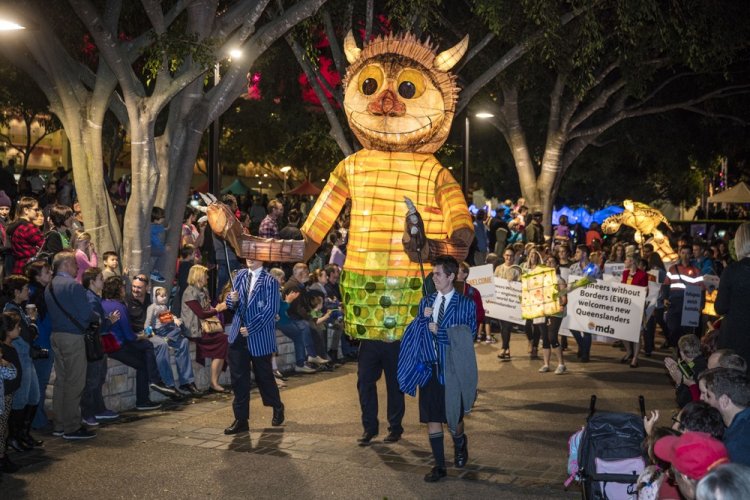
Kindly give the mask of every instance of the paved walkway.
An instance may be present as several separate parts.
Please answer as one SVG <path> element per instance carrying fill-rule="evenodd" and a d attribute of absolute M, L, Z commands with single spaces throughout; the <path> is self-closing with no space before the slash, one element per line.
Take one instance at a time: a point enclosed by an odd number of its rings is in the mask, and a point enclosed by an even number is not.
<path fill-rule="evenodd" d="M 466 421 L 471 461 L 464 469 L 449 468 L 449 478 L 435 485 L 423 483 L 422 477 L 432 466 L 425 426 L 419 425 L 416 399 L 407 397 L 404 439 L 390 446 L 379 440 L 367 449 L 355 446 L 361 430 L 356 385 L 356 364 L 350 363 L 332 372 L 290 378 L 282 392 L 287 418 L 283 427 L 270 426 L 271 410 L 261 406 L 256 390 L 251 397 L 251 432 L 225 437 L 222 429 L 232 421 L 231 397 L 209 396 L 152 413 L 129 412 L 117 423 L 99 427 L 97 440 L 71 443 L 47 435 L 44 449 L 11 457 L 25 466 L 17 475 L 3 475 L 0 498 L 159 498 L 251 497 L 366 498 L 466 497 L 491 498 L 577 498 L 578 490 L 563 491 L 568 436 L 584 423 L 590 394 L 598 394 L 599 409 L 637 412 L 637 395 L 644 394 L 648 409 L 660 408 L 666 416 L 673 407 L 673 393 L 661 364 L 664 353 L 643 359 L 638 370 L 616 362 L 623 353 L 607 345 L 594 345 L 591 364 L 568 362 L 568 374 L 537 373 L 541 362 L 525 356 L 525 338 L 514 334 L 512 362 L 498 362 L 496 345 L 477 345 L 481 387 L 475 409 Z M 452 445 L 446 437 L 446 456 L 452 462 Z M 381 406 L 381 438 L 387 433 Z"/>

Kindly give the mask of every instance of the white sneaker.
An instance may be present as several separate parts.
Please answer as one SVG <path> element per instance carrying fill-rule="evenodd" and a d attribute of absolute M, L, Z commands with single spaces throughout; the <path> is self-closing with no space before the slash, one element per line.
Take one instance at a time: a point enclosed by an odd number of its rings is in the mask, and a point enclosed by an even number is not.
<path fill-rule="evenodd" d="M 549 372 L 550 370 L 549 366 L 547 365 L 543 365 L 538 371 L 538 372 L 543 373 Z"/>
<path fill-rule="evenodd" d="M 557 374 L 562 374 L 566 372 L 567 370 L 566 365 L 562 364 L 564 365 L 558 365 L 554 373 Z"/>
<path fill-rule="evenodd" d="M 307 364 L 302 365 L 304 366 L 297 366 L 295 365 L 294 371 L 297 373 L 315 373 L 317 370 Z"/>
<path fill-rule="evenodd" d="M 314 356 L 316 357 L 308 356 L 307 360 L 309 364 L 310 363 L 321 365 L 325 364 L 329 362 L 330 361 L 320 356 Z"/>

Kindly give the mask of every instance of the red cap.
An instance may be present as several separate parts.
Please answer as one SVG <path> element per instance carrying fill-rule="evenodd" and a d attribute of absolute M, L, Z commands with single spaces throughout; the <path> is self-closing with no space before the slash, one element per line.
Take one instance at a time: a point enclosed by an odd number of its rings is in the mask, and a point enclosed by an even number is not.
<path fill-rule="evenodd" d="M 724 444 L 706 433 L 696 432 L 686 432 L 679 436 L 666 436 L 656 441 L 653 452 L 661 459 L 671 463 L 676 470 L 694 480 L 699 480 L 711 470 L 720 464 L 729 462 L 728 452 Z"/>

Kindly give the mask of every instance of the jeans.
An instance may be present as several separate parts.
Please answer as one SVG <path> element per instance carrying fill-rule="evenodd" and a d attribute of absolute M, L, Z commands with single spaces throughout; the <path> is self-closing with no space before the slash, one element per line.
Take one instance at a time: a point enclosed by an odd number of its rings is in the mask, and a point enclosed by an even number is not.
<path fill-rule="evenodd" d="M 580 356 L 581 359 L 585 360 L 589 359 L 592 342 L 592 338 L 590 333 L 583 332 L 571 330 L 571 332 L 577 343 Z"/>
<path fill-rule="evenodd" d="M 647 354 L 651 354 L 655 348 L 655 330 L 657 323 L 661 328 L 665 339 L 669 339 L 669 334 L 664 314 L 665 310 L 662 306 L 662 308 L 656 308 L 649 319 L 648 319 L 644 333 L 644 349 Z"/>
<path fill-rule="evenodd" d="M 296 366 L 303 366 L 306 360 L 306 356 L 316 356 L 309 324 L 306 320 L 291 320 L 287 323 L 277 324 L 277 327 L 282 333 L 293 341 L 295 350 Z"/>
<path fill-rule="evenodd" d="M 40 429 L 45 427 L 49 424 L 49 420 L 44 409 L 46 396 L 46 389 L 49 383 L 54 361 L 54 353 L 50 348 L 49 353 L 49 358 L 45 359 L 36 359 L 32 361 L 36 370 L 39 385 L 40 399 L 39 407 L 35 415 L 32 425 L 33 429 Z"/>
<path fill-rule="evenodd" d="M 237 260 L 230 260 L 228 264 L 226 260 L 221 259 L 217 259 L 216 264 L 218 272 L 217 277 L 217 289 L 214 296 L 219 297 L 223 288 L 230 279 L 229 268 L 233 271 L 242 268 Z M 227 243 L 221 242 L 222 245 Z M 221 250 L 223 251 L 223 246 Z"/>
<path fill-rule="evenodd" d="M 174 327 L 163 327 L 156 331 L 156 335 L 148 338 L 154 345 L 158 368 L 163 382 L 169 386 L 174 386 L 175 382 L 169 358 L 169 346 L 173 349 L 178 376 L 179 384 L 184 385 L 194 382 L 194 376 L 192 364 L 190 357 L 189 340 L 181 334 L 181 329 L 175 325 Z"/>
<path fill-rule="evenodd" d="M 92 418 L 106 409 L 102 393 L 102 388 L 106 380 L 107 370 L 107 356 L 98 361 L 88 362 L 87 367 L 85 387 L 81 399 L 81 414 L 83 418 Z"/>

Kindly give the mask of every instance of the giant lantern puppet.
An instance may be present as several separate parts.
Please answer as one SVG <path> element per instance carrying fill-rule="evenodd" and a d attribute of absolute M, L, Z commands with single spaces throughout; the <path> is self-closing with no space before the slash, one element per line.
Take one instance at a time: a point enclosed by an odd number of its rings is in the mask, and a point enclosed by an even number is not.
<path fill-rule="evenodd" d="M 301 229 L 305 241 L 262 239 L 246 234 L 225 206 L 215 202 L 208 206 L 209 222 L 214 232 L 228 241 L 239 256 L 266 261 L 307 261 L 332 227 L 347 199 L 351 199 L 351 213 L 347 254 L 341 281 L 346 333 L 354 338 L 389 341 L 400 339 L 406 326 L 416 314 L 422 293 L 421 262 L 429 262 L 438 255 L 452 255 L 460 261 L 466 258 L 473 235 L 472 221 L 461 188 L 449 171 L 432 155 L 446 140 L 453 120 L 458 92 L 454 76 L 448 72 L 462 57 L 468 47 L 468 38 L 438 55 L 429 43 L 422 43 L 411 34 L 379 36 L 360 50 L 350 31 L 343 46 L 349 65 L 344 81 L 344 109 L 351 129 L 364 148 L 341 161 L 335 168 Z M 406 217 L 405 197 L 412 200 L 421 217 Z"/>

